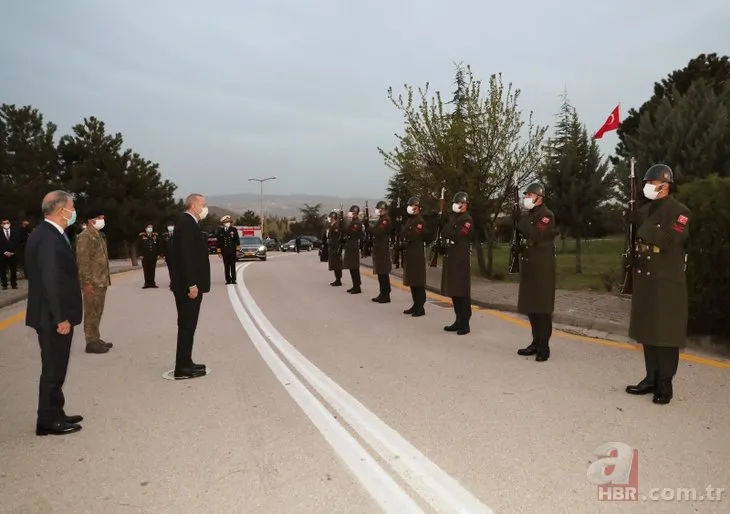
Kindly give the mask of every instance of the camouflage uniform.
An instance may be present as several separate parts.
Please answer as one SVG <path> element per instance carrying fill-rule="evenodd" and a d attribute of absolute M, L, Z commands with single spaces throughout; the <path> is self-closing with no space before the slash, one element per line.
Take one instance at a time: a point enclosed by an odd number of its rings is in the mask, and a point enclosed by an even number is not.
<path fill-rule="evenodd" d="M 103 341 L 100 336 L 99 328 L 104 308 L 107 288 L 111 284 L 110 279 L 109 263 L 106 240 L 101 232 L 90 226 L 76 237 L 76 257 L 79 276 L 82 289 L 91 285 L 91 294 L 83 294 L 84 306 L 84 329 L 87 353 L 105 353 L 112 345 Z"/>

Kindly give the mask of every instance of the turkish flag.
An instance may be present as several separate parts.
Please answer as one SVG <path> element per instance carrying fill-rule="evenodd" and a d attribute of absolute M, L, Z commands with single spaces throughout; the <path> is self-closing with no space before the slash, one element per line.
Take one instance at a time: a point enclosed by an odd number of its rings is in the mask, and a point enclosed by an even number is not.
<path fill-rule="evenodd" d="M 600 139 L 607 132 L 617 130 L 619 127 L 619 104 L 613 110 L 606 120 L 602 127 L 594 134 L 594 139 Z"/>

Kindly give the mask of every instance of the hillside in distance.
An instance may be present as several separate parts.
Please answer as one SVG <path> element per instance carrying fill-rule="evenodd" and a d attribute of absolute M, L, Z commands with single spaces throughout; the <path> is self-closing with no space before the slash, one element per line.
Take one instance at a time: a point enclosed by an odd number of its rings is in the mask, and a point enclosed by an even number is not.
<path fill-rule="evenodd" d="M 364 212 L 365 201 L 368 201 L 371 212 L 375 205 L 381 198 L 374 199 L 351 197 L 338 197 L 323 195 L 263 195 L 264 209 L 267 216 L 297 217 L 301 215 L 300 209 L 306 204 L 313 206 L 321 203 L 321 212 L 324 214 L 335 208 L 339 209 L 340 203 L 346 212 L 352 204 L 357 204 Z M 208 203 L 223 209 L 237 213 L 242 213 L 250 209 L 259 215 L 260 209 L 260 195 L 252 193 L 243 193 L 228 195 L 216 195 L 207 197 Z"/>

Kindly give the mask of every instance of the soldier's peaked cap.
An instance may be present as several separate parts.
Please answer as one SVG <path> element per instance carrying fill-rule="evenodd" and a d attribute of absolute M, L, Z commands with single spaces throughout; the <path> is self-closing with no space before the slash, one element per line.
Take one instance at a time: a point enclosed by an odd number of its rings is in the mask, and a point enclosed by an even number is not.
<path fill-rule="evenodd" d="M 220 218 L 221 223 L 222 222 L 231 221 L 231 216 L 227 215 L 225 215 Z"/>

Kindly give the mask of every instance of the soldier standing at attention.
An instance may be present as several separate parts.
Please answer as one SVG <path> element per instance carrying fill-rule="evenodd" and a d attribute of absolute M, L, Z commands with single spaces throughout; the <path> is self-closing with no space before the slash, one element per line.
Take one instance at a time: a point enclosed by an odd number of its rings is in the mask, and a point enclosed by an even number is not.
<path fill-rule="evenodd" d="M 171 269 L 172 265 L 171 258 L 172 244 L 172 240 L 174 229 L 174 225 L 172 222 L 168 222 L 167 227 L 167 232 L 163 233 L 162 244 L 160 245 L 161 251 L 161 256 L 164 257 L 168 271 L 170 279 L 170 289 L 172 289 L 172 273 Z"/>
<path fill-rule="evenodd" d="M 410 197 L 407 204 L 407 212 L 410 216 L 403 225 L 400 235 L 402 242 L 403 255 L 402 259 L 403 269 L 403 284 L 410 287 L 413 304 L 410 308 L 403 311 L 404 314 L 409 314 L 414 317 L 425 316 L 425 310 L 426 294 L 425 290 L 426 282 L 426 270 L 425 239 L 426 235 L 425 222 L 421 214 L 421 207 L 420 200 L 415 197 Z"/>
<path fill-rule="evenodd" d="M 637 258 L 633 272 L 633 288 L 629 335 L 643 346 L 646 375 L 637 385 L 631 385 L 626 388 L 627 393 L 637 395 L 653 393 L 653 402 L 657 404 L 668 404 L 673 397 L 672 381 L 678 369 L 679 348 L 685 347 L 688 317 L 688 299 L 684 266 L 684 254 L 683 247 L 688 237 L 691 213 L 687 207 L 669 195 L 673 182 L 673 171 L 665 164 L 656 164 L 648 169 L 644 177 L 644 196 L 652 201 L 637 211 L 632 220 L 637 228 Z"/>
<path fill-rule="evenodd" d="M 349 270 L 353 284 L 352 288 L 346 291 L 351 294 L 361 294 L 360 259 L 360 243 L 363 233 L 363 225 L 359 218 L 360 208 L 356 205 L 352 205 L 347 214 L 349 220 L 344 229 L 344 250 L 343 267 Z"/>
<path fill-rule="evenodd" d="M 223 261 L 225 278 L 226 284 L 236 284 L 236 253 L 240 246 L 240 240 L 237 228 L 231 226 L 231 217 L 227 215 L 219 219 L 223 225 L 217 232 L 217 245 L 216 249 L 219 256 Z"/>
<path fill-rule="evenodd" d="M 159 254 L 159 247 L 158 234 L 153 231 L 153 224 L 148 224 L 144 231 L 139 234 L 138 244 L 139 248 L 139 254 L 142 258 L 142 264 L 144 276 L 144 284 L 143 289 L 158 287 L 155 281 L 156 265 Z"/>
<path fill-rule="evenodd" d="M 378 218 L 372 227 L 365 227 L 373 236 L 372 256 L 373 268 L 373 273 L 378 276 L 379 288 L 380 291 L 378 296 L 372 299 L 373 302 L 380 303 L 390 303 L 391 286 L 390 281 L 390 273 L 392 269 L 392 264 L 390 252 L 390 243 L 391 223 L 388 215 L 387 204 L 385 201 L 379 201 L 376 205 L 375 214 Z"/>
<path fill-rule="evenodd" d="M 522 205 L 528 212 L 527 216 L 521 216 L 517 228 L 526 240 L 520 258 L 520 278 L 518 298 L 518 312 L 527 315 L 532 329 L 532 342 L 526 347 L 518 350 L 518 354 L 524 356 L 536 355 L 536 361 L 541 362 L 547 361 L 550 355 L 549 342 L 552 332 L 552 314 L 554 310 L 554 304 L 556 281 L 556 264 L 554 239 L 557 234 L 554 214 L 544 205 L 545 189 L 541 183 L 532 183 L 525 189 Z"/>
<path fill-rule="evenodd" d="M 100 324 L 105 304 L 107 289 L 110 284 L 109 260 L 106 241 L 101 231 L 105 226 L 105 216 L 99 211 L 91 211 L 87 221 L 87 228 L 76 237 L 75 245 L 76 257 L 79 279 L 82 287 L 84 332 L 86 343 L 86 353 L 102 354 L 108 352 L 113 344 L 102 339 L 100 335 Z"/>
<path fill-rule="evenodd" d="M 471 243 L 474 231 L 473 220 L 468 211 L 468 195 L 464 192 L 457 192 L 454 197 L 452 203 L 452 212 L 442 230 L 446 251 L 443 261 L 441 290 L 444 296 L 451 297 L 456 319 L 453 324 L 444 327 L 444 331 L 455 332 L 459 335 L 465 335 L 470 332 L 471 304 Z"/>
<path fill-rule="evenodd" d="M 328 262 L 328 269 L 334 272 L 335 280 L 330 285 L 334 287 L 341 286 L 343 264 L 341 242 L 341 235 L 342 227 L 336 210 L 333 210 L 329 216 L 328 245 L 329 249 Z"/>

